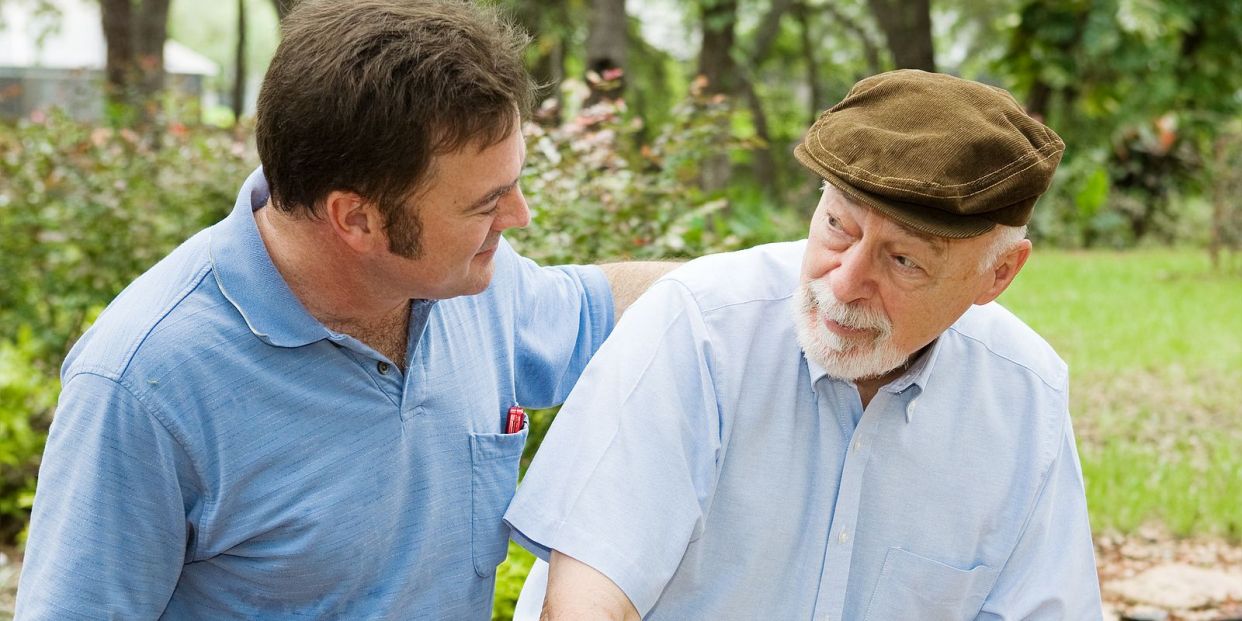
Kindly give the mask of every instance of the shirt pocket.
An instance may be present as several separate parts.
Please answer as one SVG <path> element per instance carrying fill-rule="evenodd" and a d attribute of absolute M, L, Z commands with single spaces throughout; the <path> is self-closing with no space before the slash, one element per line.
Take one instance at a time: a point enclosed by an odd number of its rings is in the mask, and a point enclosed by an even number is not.
<path fill-rule="evenodd" d="M 888 550 L 865 617 L 869 621 L 885 621 L 905 619 L 918 619 L 932 621 L 967 619 L 975 618 L 994 582 L 998 571 L 981 564 L 965 571 L 894 547 Z"/>
<path fill-rule="evenodd" d="M 524 428 L 519 432 L 510 434 L 476 433 L 470 435 L 472 468 L 471 483 L 471 531 L 473 563 L 476 573 L 483 577 L 489 577 L 506 557 L 508 546 L 508 529 L 502 521 L 502 517 L 514 495 L 518 481 L 519 465 L 528 430 Z"/>

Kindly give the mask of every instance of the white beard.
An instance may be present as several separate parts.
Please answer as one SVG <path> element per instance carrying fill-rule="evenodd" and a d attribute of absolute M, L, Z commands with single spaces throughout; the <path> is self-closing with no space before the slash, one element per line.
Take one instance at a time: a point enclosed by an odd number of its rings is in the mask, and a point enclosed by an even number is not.
<path fill-rule="evenodd" d="M 892 323 L 882 313 L 859 306 L 850 306 L 839 301 L 822 281 L 811 281 L 800 286 L 792 304 L 797 339 L 806 356 L 821 366 L 832 377 L 850 381 L 881 376 L 905 364 L 910 355 L 896 348 L 892 342 Z M 844 338 L 829 330 L 823 323 L 827 318 L 843 326 L 871 331 L 872 335 L 864 335 L 857 339 Z"/>

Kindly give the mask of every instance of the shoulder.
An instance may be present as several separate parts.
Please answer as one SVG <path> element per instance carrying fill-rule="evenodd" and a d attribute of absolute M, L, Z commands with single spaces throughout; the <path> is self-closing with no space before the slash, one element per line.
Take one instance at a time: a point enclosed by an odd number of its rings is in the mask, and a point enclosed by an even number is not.
<path fill-rule="evenodd" d="M 244 321 L 224 296 L 213 278 L 208 240 L 212 229 L 207 229 L 192 237 L 125 288 L 105 309 L 91 327 L 73 347 L 62 369 L 62 380 L 67 382 L 78 374 L 87 373 L 106 378 L 126 387 L 140 399 L 143 391 L 141 379 L 163 373 L 218 343 L 220 339 L 233 337 L 246 329 Z"/>
<path fill-rule="evenodd" d="M 947 330 L 947 334 L 961 342 L 964 347 L 993 363 L 992 368 L 1006 369 L 1011 372 L 1032 375 L 1048 387 L 1059 392 L 1066 391 L 1068 382 L 1068 368 L 1064 361 L 1044 339 L 1011 312 L 996 302 L 981 306 L 973 306 Z"/>
<path fill-rule="evenodd" d="M 801 241 L 766 244 L 739 251 L 709 255 L 693 260 L 664 276 L 659 282 L 676 283 L 691 297 L 702 312 L 706 314 L 740 304 L 755 302 L 782 302 L 790 297 L 796 289 L 805 243 Z"/>
<path fill-rule="evenodd" d="M 943 334 L 928 390 L 929 402 L 948 412 L 969 413 L 974 429 L 984 431 L 974 448 L 993 461 L 998 472 L 1038 474 L 1041 479 L 1060 452 L 1064 435 L 1070 423 L 1068 368 L 1048 343 L 1008 310 L 995 302 L 982 306 L 974 306 Z M 994 457 L 999 454 L 1009 455 L 1011 470 L 1007 470 Z"/>

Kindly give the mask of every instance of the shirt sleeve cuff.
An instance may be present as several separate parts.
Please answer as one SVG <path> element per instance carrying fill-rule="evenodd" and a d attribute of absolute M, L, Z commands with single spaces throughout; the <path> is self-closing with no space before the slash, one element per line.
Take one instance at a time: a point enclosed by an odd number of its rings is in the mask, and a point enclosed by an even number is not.
<path fill-rule="evenodd" d="M 593 265 L 571 266 L 576 272 L 584 288 L 584 302 L 588 307 L 592 323 L 593 351 L 597 350 L 610 333 L 615 324 L 614 301 L 611 286 L 602 269 Z"/>
<path fill-rule="evenodd" d="M 631 559 L 624 552 L 609 545 L 597 536 L 582 531 L 572 524 L 556 520 L 529 506 L 512 506 L 505 517 L 505 522 L 510 527 L 513 540 L 523 547 L 543 560 L 550 562 L 551 551 L 555 550 L 588 565 L 608 578 L 622 590 L 641 616 L 645 616 L 654 606 L 663 590 L 664 584 L 655 584 L 645 578 L 651 572 L 644 572 L 637 559 Z"/>

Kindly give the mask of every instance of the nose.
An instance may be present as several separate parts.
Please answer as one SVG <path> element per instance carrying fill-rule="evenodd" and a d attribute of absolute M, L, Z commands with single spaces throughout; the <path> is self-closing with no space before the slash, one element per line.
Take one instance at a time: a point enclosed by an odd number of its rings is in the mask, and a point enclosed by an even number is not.
<path fill-rule="evenodd" d="M 529 207 L 521 190 L 520 186 L 515 186 L 512 191 L 501 198 L 501 208 L 500 213 L 493 223 L 493 228 L 499 232 L 510 228 L 524 228 L 530 224 L 531 218 Z"/>
<path fill-rule="evenodd" d="M 860 243 L 851 247 L 839 255 L 840 263 L 828 273 L 829 284 L 833 293 L 840 302 L 847 304 L 868 299 L 874 295 L 876 287 L 873 271 L 872 258 Z"/>

